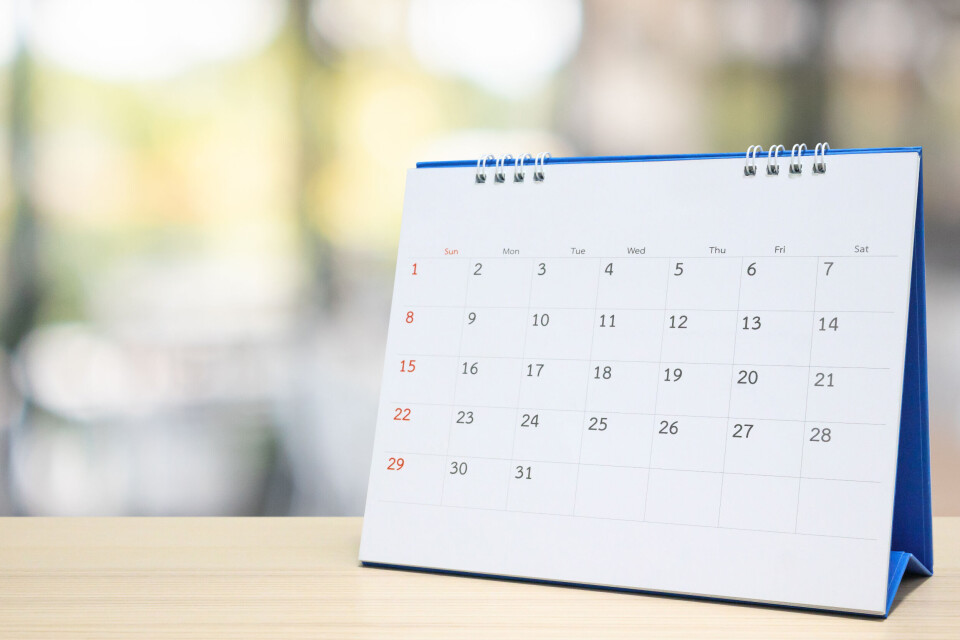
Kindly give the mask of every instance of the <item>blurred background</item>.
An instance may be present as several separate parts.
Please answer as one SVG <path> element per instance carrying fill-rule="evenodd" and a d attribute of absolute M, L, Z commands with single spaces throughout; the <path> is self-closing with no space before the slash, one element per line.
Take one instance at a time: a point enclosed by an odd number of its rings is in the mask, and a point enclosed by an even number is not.
<path fill-rule="evenodd" d="M 0 0 L 0 514 L 265 515 L 360 515 L 364 503 L 406 170 L 419 160 L 476 158 L 478 154 L 550 150 L 554 155 L 691 153 L 743 150 L 750 144 L 829 141 L 833 147 L 924 146 L 934 506 L 937 515 L 960 515 L 960 137 L 960 4 L 945 1 L 693 0 L 662 2 L 551 0 L 85 0 Z"/>

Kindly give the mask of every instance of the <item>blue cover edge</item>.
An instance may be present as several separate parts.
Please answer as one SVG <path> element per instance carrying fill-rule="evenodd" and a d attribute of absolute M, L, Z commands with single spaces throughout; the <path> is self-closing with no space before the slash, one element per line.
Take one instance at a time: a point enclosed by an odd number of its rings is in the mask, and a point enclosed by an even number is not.
<path fill-rule="evenodd" d="M 909 573 L 925 576 L 931 576 L 933 573 L 926 569 L 917 559 L 914 555 L 908 552 L 891 551 L 888 575 L 887 598 L 886 608 L 883 617 L 885 618 L 889 616 L 900 584 L 905 574 Z"/>
<path fill-rule="evenodd" d="M 746 152 L 736 153 L 677 154 L 655 155 L 637 155 L 547 158 L 544 164 L 575 164 L 598 163 L 670 161 L 702 159 L 746 158 Z M 880 148 L 845 149 L 829 149 L 825 155 L 840 155 L 874 153 L 893 153 L 908 152 L 921 153 L 922 147 L 886 147 Z M 415 168 L 439 168 L 476 167 L 479 160 L 459 160 L 418 162 Z M 800 154 L 804 156 L 814 156 L 814 151 L 809 149 Z M 513 163 L 505 166 L 515 166 L 516 158 Z M 788 158 L 788 155 L 781 155 L 782 158 Z M 493 163 L 489 163 L 487 167 L 492 167 Z"/>
<path fill-rule="evenodd" d="M 923 176 L 921 155 L 918 188 L 914 250 L 904 371 L 904 379 L 891 542 L 891 557 L 888 575 L 887 610 L 888 616 L 903 575 L 907 572 L 930 576 L 933 572 L 932 518 L 929 439 L 925 274 L 925 253 L 923 207 Z"/>

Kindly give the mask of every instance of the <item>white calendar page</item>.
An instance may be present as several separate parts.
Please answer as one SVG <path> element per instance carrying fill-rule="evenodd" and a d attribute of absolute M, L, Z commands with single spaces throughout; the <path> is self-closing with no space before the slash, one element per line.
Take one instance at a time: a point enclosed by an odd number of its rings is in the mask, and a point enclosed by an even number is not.
<path fill-rule="evenodd" d="M 914 151 L 829 155 L 827 173 L 814 176 L 807 156 L 802 175 L 768 175 L 743 176 L 743 158 L 547 165 L 545 181 L 512 182 L 474 181 L 475 168 L 434 168 L 409 171 L 360 559 L 367 562 L 877 613 L 885 609 L 919 165 Z"/>

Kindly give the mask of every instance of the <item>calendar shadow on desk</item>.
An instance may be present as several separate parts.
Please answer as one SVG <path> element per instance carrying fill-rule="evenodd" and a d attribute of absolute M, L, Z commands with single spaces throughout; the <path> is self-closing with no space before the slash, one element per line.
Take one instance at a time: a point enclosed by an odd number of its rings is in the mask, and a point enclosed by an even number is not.
<path fill-rule="evenodd" d="M 705 603 L 723 604 L 736 607 L 781 610 L 786 612 L 831 617 L 854 618 L 873 621 L 882 621 L 907 597 L 922 583 L 925 576 L 919 575 L 906 576 L 903 581 L 885 615 L 875 615 L 852 612 L 839 611 L 777 603 L 757 602 L 698 595 L 678 594 L 656 591 L 535 579 L 416 567 L 367 562 L 361 562 L 361 566 L 374 569 L 422 573 L 458 577 L 495 582 L 512 582 L 539 585 L 544 587 L 609 592 L 648 598 L 695 601 Z"/>
<path fill-rule="evenodd" d="M 888 616 L 896 610 L 904 600 L 911 596 L 913 592 L 923 584 L 929 576 L 922 574 L 911 574 L 904 576 L 898 588 L 895 596 L 891 604 L 887 613 Z"/>

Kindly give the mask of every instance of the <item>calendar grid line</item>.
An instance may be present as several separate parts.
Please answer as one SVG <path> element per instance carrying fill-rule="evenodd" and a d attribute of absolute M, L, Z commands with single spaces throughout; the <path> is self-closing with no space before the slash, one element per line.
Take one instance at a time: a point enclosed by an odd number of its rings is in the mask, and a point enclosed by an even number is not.
<path fill-rule="evenodd" d="M 404 504 L 436 508 L 476 510 L 552 516 L 567 518 L 579 518 L 619 522 L 630 522 L 640 524 L 644 524 L 706 528 L 719 530 L 742 531 L 797 536 L 806 536 L 876 542 L 878 538 L 873 538 L 804 532 L 792 532 L 780 530 L 736 527 L 724 527 L 675 522 L 647 520 L 639 520 L 627 518 L 618 518 L 580 514 L 566 514 L 554 512 L 543 512 L 512 509 L 498 509 L 490 507 L 479 507 L 456 505 L 450 505 L 413 501 L 397 500 L 381 498 L 380 502 L 395 504 Z"/>
<path fill-rule="evenodd" d="M 461 256 L 455 258 L 440 255 L 432 256 L 400 256 L 405 260 L 427 261 L 440 260 L 448 262 L 468 262 L 472 260 L 496 260 L 500 259 L 512 261 L 529 260 L 578 260 L 585 261 L 593 259 L 598 260 L 617 260 L 624 259 L 641 261 L 646 260 L 650 261 L 661 260 L 671 261 L 682 260 L 711 260 L 718 261 L 753 258 L 762 259 L 773 259 L 785 261 L 793 259 L 828 258 L 859 259 L 879 259 L 900 258 L 899 254 L 876 254 L 870 253 L 846 255 L 842 254 L 818 256 L 789 254 L 721 255 L 655 255 L 651 254 L 637 255 L 618 255 L 612 256 L 584 255 L 580 256 L 566 255 L 547 256 L 535 253 L 527 255 L 506 255 L 502 254 Z"/>
<path fill-rule="evenodd" d="M 580 460 L 582 457 L 582 448 L 584 436 L 582 425 L 586 422 L 590 388 L 589 371 L 588 366 L 588 373 L 587 382 L 584 394 L 584 409 L 582 413 L 581 427 L 578 431 L 580 436 L 578 446 L 578 463 L 575 483 L 573 511 L 576 511 L 577 500 L 579 493 L 579 480 Z M 599 300 L 602 259 L 597 264 L 596 292 L 595 296 L 592 328 L 589 352 L 592 361 L 593 349 L 596 336 L 596 331 L 600 328 L 596 326 L 597 305 Z"/>
<path fill-rule="evenodd" d="M 819 308 L 809 309 L 791 309 L 750 307 L 742 310 L 760 313 L 786 313 L 803 314 L 813 312 L 818 313 L 894 315 L 898 311 L 884 310 Z M 741 309 L 685 307 L 674 307 L 665 305 L 664 308 L 654 307 L 603 307 L 611 312 L 638 311 L 656 312 L 666 310 L 678 312 L 731 313 L 737 313 Z M 485 305 L 481 304 L 458 306 L 460 305 L 441 305 L 407 304 L 406 308 L 417 309 L 459 309 L 463 308 L 493 310 L 528 310 L 533 307 L 503 305 Z M 596 311 L 596 308 L 549 305 L 542 305 L 535 308 L 553 311 Z"/>
<path fill-rule="evenodd" d="M 852 426 L 866 426 L 887 427 L 887 423 L 854 422 L 848 421 L 824 420 L 811 420 L 780 418 L 774 418 L 758 416 L 749 416 L 743 418 L 771 422 L 780 422 L 826 424 L 836 424 Z M 671 413 L 654 413 L 630 411 L 596 410 L 586 409 L 588 411 L 599 414 L 642 416 L 646 417 L 667 416 L 682 418 L 711 419 L 724 419 L 723 415 L 702 415 Z M 446 407 L 450 406 L 469 406 L 463 404 L 437 403 L 428 403 L 418 402 L 412 403 L 394 402 L 387 405 L 432 406 Z M 518 407 L 510 406 L 484 405 L 470 404 L 469 408 L 480 409 L 515 410 Z M 547 408 L 539 410 L 572 413 L 582 413 L 581 409 L 573 409 Z M 520 403 L 519 409 L 529 408 Z"/>
<path fill-rule="evenodd" d="M 659 367 L 662 366 L 662 360 L 666 327 L 666 320 L 667 308 L 666 303 L 669 298 L 670 280 L 670 261 L 668 261 L 665 275 L 666 279 L 664 290 L 664 302 L 661 323 L 661 330 L 659 350 L 659 359 L 657 377 L 657 382 L 654 400 L 654 405 L 655 413 L 659 406 L 659 398 L 660 384 Z M 654 424 L 650 435 L 648 454 L 647 469 L 652 465 L 653 453 L 653 449 L 655 442 L 655 438 L 656 424 Z M 644 497 L 643 519 L 646 521 L 649 494 L 646 490 Z M 654 417 L 658 414 L 654 413 Z"/>
<path fill-rule="evenodd" d="M 517 432 L 519 428 L 518 423 L 521 408 L 520 397 L 520 391 L 518 391 L 518 399 L 514 409 L 513 436 L 511 442 L 511 465 L 516 447 Z M 528 283 L 528 294 L 527 315 L 529 316 L 533 294 L 534 271 L 530 268 L 530 277 Z M 521 361 L 525 359 L 527 338 L 530 330 L 530 325 L 525 325 L 524 336 L 521 345 L 520 353 L 523 357 Z M 507 489 L 506 493 L 505 504 L 509 506 L 511 482 L 507 482 Z M 521 363 L 520 372 L 520 378 L 518 382 L 519 389 L 522 389 L 523 383 L 523 368 Z M 534 261 L 530 260 L 532 266 Z"/>
<path fill-rule="evenodd" d="M 449 447 L 453 432 L 456 407 L 457 388 L 459 383 L 459 376 L 455 376 L 452 394 L 454 402 L 451 406 L 450 415 L 448 423 L 446 448 L 449 454 Z M 468 274 L 464 289 L 463 304 L 461 308 L 461 316 L 465 312 L 467 300 L 469 299 L 470 279 Z M 458 340 L 458 350 L 457 361 L 461 358 L 460 351 L 462 347 L 465 326 L 461 317 L 459 337 Z M 446 485 L 446 478 L 444 474 L 441 480 L 441 494 L 440 499 L 442 503 Z M 469 270 L 465 268 L 465 272 L 469 274 Z"/>
<path fill-rule="evenodd" d="M 388 449 L 390 453 L 401 456 L 421 456 L 435 458 L 460 458 L 468 460 L 477 460 L 507 462 L 520 461 L 535 464 L 545 464 L 643 470 L 654 471 L 664 471 L 738 476 L 820 481 L 831 482 L 843 482 L 861 484 L 882 484 L 880 480 L 826 477 L 780 474 L 748 473 L 722 470 L 694 469 L 679 467 L 650 467 L 635 465 L 620 465 L 590 462 L 562 460 L 545 460 L 526 458 L 511 458 L 491 456 L 480 456 L 453 452 L 441 453 L 429 453 L 413 451 L 399 451 Z"/>
<path fill-rule="evenodd" d="M 727 475 L 738 477 L 772 478 L 797 481 L 797 502 L 794 521 L 793 534 L 798 535 L 803 535 L 798 532 L 799 524 L 800 500 L 801 494 L 800 489 L 803 480 L 847 483 L 858 483 L 868 485 L 876 485 L 881 483 L 877 480 L 867 480 L 847 478 L 809 477 L 803 475 L 803 461 L 807 424 L 833 425 L 838 424 L 863 425 L 881 427 L 890 426 L 885 423 L 862 423 L 838 421 L 808 421 L 809 414 L 810 384 L 810 376 L 814 366 L 823 369 L 875 371 L 889 371 L 891 367 L 877 367 L 869 366 L 818 364 L 813 361 L 813 355 L 816 350 L 814 343 L 817 335 L 816 330 L 816 318 L 826 313 L 841 314 L 859 314 L 867 322 L 871 321 L 868 317 L 869 315 L 880 316 L 893 314 L 896 312 L 865 309 L 848 310 L 844 311 L 831 309 L 818 309 L 818 292 L 820 273 L 822 265 L 822 256 L 817 256 L 815 265 L 816 271 L 813 301 L 810 307 L 802 309 L 762 308 L 751 307 L 747 308 L 740 308 L 744 301 L 742 295 L 744 291 L 743 286 L 746 276 L 743 271 L 746 264 L 745 257 L 728 257 L 725 264 L 732 269 L 735 264 L 732 260 L 739 260 L 738 282 L 738 288 L 735 308 L 698 308 L 690 306 L 671 307 L 667 304 L 676 288 L 683 290 L 685 286 L 685 278 L 675 278 L 684 272 L 678 265 L 675 269 L 680 273 L 674 273 L 675 264 L 677 259 L 671 259 L 665 260 L 666 271 L 665 275 L 666 279 L 663 291 L 663 305 L 659 307 L 632 307 L 624 304 L 600 305 L 601 293 L 601 284 L 604 280 L 602 268 L 606 261 L 592 256 L 588 258 L 580 258 L 584 265 L 591 263 L 597 267 L 595 278 L 596 288 L 594 298 L 594 303 L 593 307 L 582 305 L 586 300 L 578 301 L 582 306 L 567 306 L 547 304 L 543 305 L 532 305 L 534 299 L 548 301 L 553 300 L 560 302 L 565 300 L 557 297 L 545 298 L 538 293 L 540 289 L 535 290 L 538 280 L 538 273 L 543 271 L 542 267 L 538 270 L 537 266 L 538 258 L 523 258 L 511 257 L 515 264 L 526 264 L 529 268 L 527 296 L 527 306 L 501 305 L 476 305 L 470 304 L 472 290 L 477 286 L 483 288 L 498 282 L 473 281 L 473 276 L 478 275 L 473 273 L 472 259 L 461 261 L 470 268 L 464 269 L 464 274 L 467 279 L 463 290 L 462 305 L 443 304 L 437 305 L 406 305 L 406 308 L 415 310 L 424 309 L 428 319 L 432 309 L 444 310 L 437 318 L 450 325 L 454 319 L 453 309 L 458 311 L 460 327 L 457 343 L 456 354 L 430 353 L 412 353 L 408 350 L 395 353 L 401 358 L 409 359 L 418 358 L 423 360 L 421 368 L 429 371 L 431 367 L 430 360 L 434 359 L 432 366 L 441 368 L 445 370 L 449 361 L 456 359 L 457 363 L 466 360 L 470 362 L 480 361 L 481 375 L 474 378 L 465 376 L 461 379 L 459 368 L 453 368 L 454 378 L 452 386 L 452 403 L 413 403 L 401 402 L 396 406 L 433 406 L 449 408 L 448 424 L 446 429 L 447 439 L 444 453 L 420 453 L 412 451 L 395 455 L 417 456 L 418 455 L 444 459 L 448 461 L 454 459 L 472 460 L 483 461 L 497 461 L 496 465 L 490 468 L 498 468 L 501 463 L 512 463 L 506 467 L 511 476 L 516 476 L 513 472 L 512 464 L 522 464 L 523 468 L 528 465 L 560 465 L 553 468 L 558 471 L 566 467 L 566 481 L 569 482 L 570 474 L 576 471 L 573 485 L 572 508 L 569 502 L 563 503 L 560 512 L 543 512 L 552 515 L 571 515 L 576 516 L 578 508 L 582 508 L 582 504 L 586 498 L 581 498 L 580 486 L 581 466 L 618 469 L 635 469 L 639 470 L 646 469 L 647 473 L 654 472 L 665 472 L 720 475 L 719 499 L 716 505 L 717 512 L 715 524 L 711 525 L 689 525 L 721 529 L 738 529 L 734 527 L 725 527 L 721 526 L 723 510 L 725 480 Z M 731 422 L 735 417 L 738 421 L 749 420 L 778 423 L 783 423 L 788 430 L 782 432 L 778 437 L 791 435 L 793 427 L 789 424 L 800 426 L 801 438 L 800 466 L 799 475 L 786 475 L 774 473 L 770 474 L 754 473 L 745 473 L 726 470 L 726 458 L 730 444 L 728 440 Z M 738 366 L 761 369 L 766 368 L 773 370 L 778 369 L 791 369 L 795 370 L 806 368 L 808 373 L 804 404 L 803 418 L 769 418 L 753 416 L 747 417 L 731 415 L 732 407 L 732 399 L 738 389 L 735 385 L 735 379 L 733 374 Z M 804 314 L 810 314 L 810 323 L 811 341 L 806 364 L 782 363 L 750 363 L 737 361 L 740 334 L 740 325 L 739 320 L 741 315 L 747 312 L 761 314 L 770 314 L 775 318 L 778 313 L 785 323 L 789 315 L 791 324 L 796 323 L 800 329 L 801 316 L 808 317 Z M 662 389 L 663 380 L 661 380 L 662 368 L 667 365 L 671 366 L 694 367 L 701 366 L 705 367 L 730 368 L 730 377 L 728 381 L 728 401 L 725 415 L 720 415 L 719 411 L 714 415 L 705 415 L 662 413 L 658 395 Z M 583 445 L 587 437 L 584 432 L 587 426 L 588 415 L 606 415 L 635 416 L 656 419 L 649 423 L 645 420 L 634 421 L 640 429 L 646 428 L 650 429 L 650 439 L 649 443 L 647 465 L 643 466 L 583 462 Z M 723 440 L 721 456 L 721 464 L 718 471 L 714 471 L 703 468 L 696 469 L 684 468 L 682 459 L 680 466 L 653 466 L 653 458 L 658 456 L 662 458 L 664 454 L 663 450 L 667 445 L 665 440 L 661 440 L 657 435 L 658 426 L 656 420 L 662 418 L 674 419 L 691 418 L 697 418 L 715 421 L 715 426 L 710 429 L 720 429 L 719 420 L 726 422 L 723 426 Z M 602 364 L 621 364 L 626 363 L 640 365 L 639 369 L 648 372 L 646 365 L 654 365 L 658 366 L 656 389 L 653 401 L 654 412 L 632 411 L 610 411 L 590 409 L 592 375 L 590 367 L 597 363 Z M 677 361 L 666 361 L 662 358 L 666 351 L 665 342 L 668 326 L 665 320 L 673 313 L 682 313 L 703 313 L 724 314 L 715 316 L 711 320 L 715 318 L 723 321 L 718 323 L 710 323 L 720 329 L 719 334 L 725 333 L 727 321 L 730 321 L 734 330 L 733 337 L 733 348 L 731 361 L 710 362 L 698 361 L 690 361 L 689 358 Z M 596 324 L 601 310 L 605 313 L 627 313 L 628 319 L 633 312 L 637 318 L 642 318 L 645 325 L 652 325 L 656 313 L 661 314 L 661 331 L 658 356 L 659 360 L 647 359 L 642 360 L 618 358 L 596 358 L 595 349 L 597 342 Z M 531 414 L 535 411 L 541 411 L 571 414 L 576 413 L 580 414 L 581 423 L 577 431 L 578 440 L 576 461 L 526 458 L 516 458 L 518 440 L 523 445 L 526 441 L 524 434 L 526 430 L 520 427 L 520 415 L 529 410 Z M 524 404 L 524 388 L 530 384 L 524 376 L 526 369 L 525 363 L 535 361 L 549 363 L 580 363 L 587 369 L 584 373 L 586 384 L 583 393 L 583 407 L 561 409 L 537 406 L 538 403 Z M 466 410 L 489 409 L 512 411 L 514 417 L 513 424 L 508 427 L 503 419 L 492 423 L 499 428 L 509 428 L 512 432 L 509 458 L 485 456 L 475 456 L 468 453 L 462 453 L 462 446 L 450 447 L 455 441 L 455 435 L 460 433 L 457 429 L 458 425 L 455 421 L 458 415 L 458 408 L 461 414 Z M 576 312 L 575 317 L 579 320 L 585 320 L 588 314 L 592 314 L 591 334 L 589 338 L 589 350 L 583 351 L 585 344 L 579 343 L 576 349 L 570 348 L 566 349 L 568 354 L 577 355 L 586 355 L 586 357 L 558 357 L 533 355 L 529 355 L 528 351 L 546 351 L 542 346 L 533 347 L 531 341 L 536 334 L 531 334 L 532 329 L 530 323 L 530 312 L 551 312 L 554 311 L 563 311 Z M 477 310 L 478 319 L 485 314 L 480 311 L 498 310 L 511 312 L 502 314 L 504 319 L 512 319 L 522 311 L 526 314 L 522 317 L 525 322 L 522 337 L 520 342 L 518 355 L 482 355 L 478 353 L 469 353 L 476 350 L 467 347 L 468 337 L 468 332 L 472 330 L 467 326 L 466 317 L 467 312 Z M 487 371 L 498 369 L 512 370 L 514 365 L 507 361 L 513 361 L 519 367 L 519 389 L 516 406 L 481 405 L 458 402 L 459 396 L 471 390 L 477 385 L 485 384 L 483 359 L 499 363 L 496 367 L 487 367 Z M 527 501 L 526 491 L 529 487 L 518 485 L 514 488 L 512 479 L 507 481 L 504 506 L 502 509 L 495 507 L 475 507 L 496 511 L 505 511 L 529 513 L 540 513 L 535 511 L 528 512 L 510 508 L 510 504 L 525 505 Z M 457 502 L 462 500 L 459 495 L 460 490 L 457 485 L 458 477 L 445 473 L 448 469 L 444 464 L 440 465 L 441 478 L 440 505 L 461 508 L 462 505 L 445 505 L 445 500 Z M 647 519 L 648 513 L 650 491 L 644 493 L 643 510 L 640 514 L 640 520 L 630 520 L 632 521 L 667 524 L 674 525 L 679 523 Z M 569 366 L 571 383 L 579 370 L 579 366 Z M 587 280 L 582 277 L 588 275 L 582 272 L 578 283 L 585 289 L 589 286 Z M 577 398 L 568 396 L 561 402 L 574 406 Z M 561 313 L 554 319 L 559 321 L 562 329 L 565 316 Z M 630 296 L 619 295 L 614 301 L 631 300 Z M 607 349 L 612 355 L 623 353 L 623 348 L 617 350 Z M 447 302 L 451 300 L 452 296 L 446 295 L 437 299 Z M 721 304 L 732 301 L 732 295 L 728 295 L 729 300 L 717 299 Z M 583 339 L 588 338 L 582 331 L 583 327 L 578 327 L 579 334 Z M 514 497 L 514 501 L 511 503 L 511 494 L 519 492 L 522 494 Z M 532 501 L 528 506 L 546 506 Z M 636 436 L 642 439 L 646 435 L 637 431 Z M 534 479 L 538 476 L 537 467 L 534 466 Z M 522 453 L 535 453 L 535 449 L 530 449 Z M 483 272 L 490 277 L 498 277 L 495 269 L 492 276 Z M 665 516 L 659 510 L 653 515 Z M 755 531 L 765 531 L 761 529 L 748 529 L 742 530 Z M 437 369 L 436 374 L 443 374 L 443 370 Z M 501 350 L 501 347 L 489 349 L 492 351 Z M 466 465 L 459 473 L 466 473 Z M 686 403 L 681 402 L 678 408 L 682 408 Z M 570 514 L 565 513 L 567 507 L 571 510 Z M 495 299 L 488 299 L 487 302 L 495 302 Z M 494 504 L 500 504 L 499 500 L 495 499 Z M 707 513 L 701 515 L 708 517 L 712 514 Z M 681 258 L 684 259 L 697 260 L 697 258 Z M 436 328 L 427 324 L 428 329 Z M 581 269 L 577 265 L 570 268 Z M 423 346 L 429 346 L 429 342 L 425 342 Z M 468 352 L 464 352 L 464 346 L 468 348 Z M 510 398 L 510 393 L 502 395 Z M 497 453 L 507 453 L 496 449 Z M 575 465 L 574 469 L 569 469 L 570 465 Z M 771 429 L 771 433 L 775 434 L 778 432 Z M 437 424 L 436 427 L 443 429 L 441 425 Z M 530 473 L 527 469 L 521 473 Z M 547 284 L 548 288 L 556 285 Z M 488 423 L 481 421 L 481 426 Z M 855 361 L 860 358 L 849 358 Z M 653 451 L 656 446 L 659 452 Z M 471 485 L 460 485 L 464 488 Z M 650 277 L 653 275 L 648 273 L 646 277 Z M 674 517 L 670 513 L 667 518 Z M 731 520 L 730 524 L 738 524 Z M 788 523 L 784 523 L 786 527 L 790 527 Z M 482 465 L 477 468 L 482 471 Z M 651 289 L 656 290 L 655 284 Z M 522 285 L 519 281 L 515 285 Z M 603 473 L 599 470 L 594 473 Z M 717 485 L 713 484 L 714 491 Z M 716 479 L 708 481 L 713 483 Z M 774 532 L 787 532 L 782 530 Z M 452 281 L 456 280 L 455 274 Z M 452 483 L 448 488 L 447 483 Z M 626 379 L 631 380 L 630 375 Z M 551 458 L 548 454 L 545 458 Z M 463 508 L 475 508 L 473 507 L 462 507 Z M 402 342 L 396 345 L 401 346 Z M 572 454 L 572 447 L 569 452 Z M 524 497 L 524 500 L 517 500 Z M 651 338 L 649 342 L 654 342 Z M 784 370 L 783 375 L 787 375 Z M 449 488 L 450 492 L 445 491 Z M 775 471 L 779 469 L 770 469 Z M 799 411 L 795 412 L 799 415 Z M 731 480 L 731 484 L 735 481 Z"/>
<path fill-rule="evenodd" d="M 724 429 L 722 460 L 721 469 L 725 469 L 726 465 L 726 452 L 728 443 L 727 430 L 731 419 L 730 411 L 732 407 L 732 400 L 734 389 L 734 385 L 733 378 L 737 364 L 731 364 L 726 422 Z M 738 309 L 736 314 L 739 318 L 740 312 L 740 305 L 742 293 L 744 259 L 741 258 L 740 263 L 737 302 Z M 724 474 L 721 472 L 721 482 L 716 524 L 719 528 L 722 512 L 723 489 L 724 483 Z M 736 361 L 736 355 L 737 343 L 740 330 L 737 323 L 734 333 L 733 349 L 734 361 Z"/>
<path fill-rule="evenodd" d="M 813 345 L 815 334 L 815 325 L 816 311 L 811 313 L 811 334 L 809 354 L 809 362 L 811 363 L 808 369 L 807 382 L 804 406 L 804 424 L 806 427 L 809 406 L 810 390 L 810 373 L 812 369 Z M 806 428 L 804 428 L 801 434 L 800 453 L 800 472 L 802 476 L 804 456 L 804 452 L 806 444 Z M 796 510 L 794 524 L 794 532 L 796 532 L 799 525 L 800 497 L 801 488 L 799 485 L 797 491 Z M 819 287 L 820 271 L 819 267 L 821 259 L 818 255 L 817 262 L 818 266 L 814 289 L 814 307 L 816 307 L 816 300 Z"/>
<path fill-rule="evenodd" d="M 562 358 L 535 356 L 530 357 L 549 362 L 620 363 L 647 364 L 668 364 L 690 366 L 702 365 L 707 366 L 738 366 L 761 367 L 808 368 L 813 367 L 834 369 L 873 370 L 890 370 L 890 367 L 876 367 L 852 365 L 834 365 L 822 363 L 804 364 L 727 362 L 660 361 L 648 360 L 596 358 Z M 465 353 L 449 354 L 396 353 L 401 358 L 407 357 L 449 359 L 470 358 L 500 360 L 518 360 L 523 361 L 529 359 L 513 356 L 491 356 Z"/>

